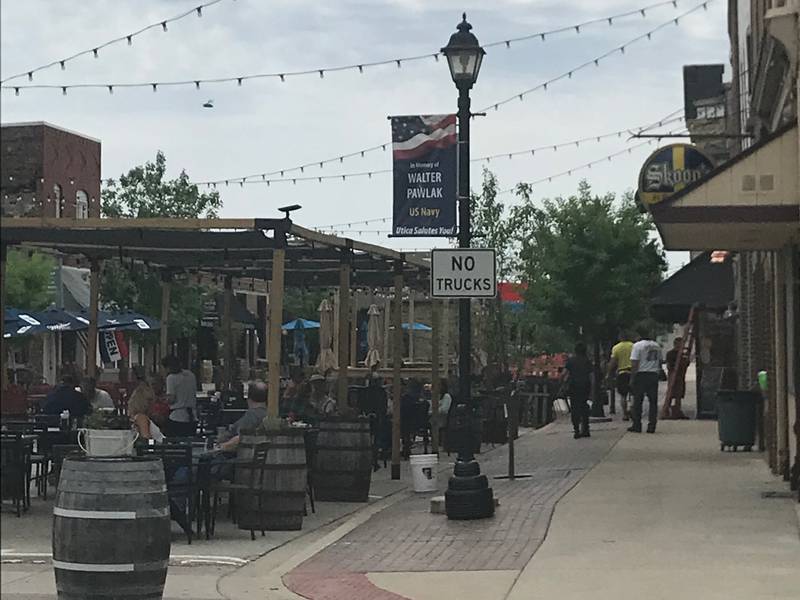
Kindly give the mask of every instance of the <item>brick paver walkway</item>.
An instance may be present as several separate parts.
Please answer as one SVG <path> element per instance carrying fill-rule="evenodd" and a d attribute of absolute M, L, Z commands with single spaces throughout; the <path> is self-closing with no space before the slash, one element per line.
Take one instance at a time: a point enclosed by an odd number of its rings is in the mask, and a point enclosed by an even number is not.
<path fill-rule="evenodd" d="M 507 472 L 507 448 L 503 447 L 478 457 L 483 473 L 487 474 L 500 505 L 494 518 L 475 521 L 450 521 L 443 515 L 429 513 L 430 495 L 411 496 L 385 509 L 286 575 L 283 581 L 291 590 L 313 600 L 332 600 L 338 598 L 376 598 L 394 600 L 401 597 L 373 586 L 363 574 L 369 572 L 382 572 L 480 570 L 518 570 L 523 568 L 544 539 L 556 502 L 605 456 L 624 433 L 624 426 L 619 422 L 596 425 L 590 439 L 573 440 L 570 426 L 558 423 L 547 431 L 523 436 L 515 444 L 517 472 L 531 473 L 533 477 L 512 481 L 490 479 Z M 440 490 L 446 489 L 448 472 L 440 473 Z"/>

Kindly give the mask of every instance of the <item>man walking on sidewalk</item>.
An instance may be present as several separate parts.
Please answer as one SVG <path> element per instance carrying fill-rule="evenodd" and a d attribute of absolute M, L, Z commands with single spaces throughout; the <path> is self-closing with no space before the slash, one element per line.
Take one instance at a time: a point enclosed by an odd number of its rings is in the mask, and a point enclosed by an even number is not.
<path fill-rule="evenodd" d="M 656 428 L 658 407 L 658 390 L 659 374 L 661 370 L 662 355 L 660 345 L 652 339 L 648 330 L 644 329 L 639 331 L 639 340 L 633 345 L 631 353 L 631 371 L 633 383 L 634 404 L 633 409 L 633 424 L 627 431 L 642 433 L 642 414 L 644 395 L 648 396 L 649 410 L 647 433 L 654 433 Z"/>
<path fill-rule="evenodd" d="M 588 401 L 591 390 L 592 365 L 587 356 L 587 350 L 585 342 L 578 342 L 575 346 L 575 354 L 567 359 L 561 380 L 565 382 L 570 401 L 571 415 L 574 431 L 574 438 L 590 437 L 589 426 L 589 410 Z"/>
<path fill-rule="evenodd" d="M 615 403 L 616 403 L 614 387 L 621 397 L 621 406 L 623 414 L 623 420 L 627 421 L 630 417 L 629 401 L 630 391 L 631 367 L 631 355 L 633 344 L 631 337 L 627 332 L 623 332 L 620 336 L 619 342 L 612 347 L 607 376 L 610 382 L 615 382 L 612 387 L 611 410 L 611 414 L 615 413 Z"/>

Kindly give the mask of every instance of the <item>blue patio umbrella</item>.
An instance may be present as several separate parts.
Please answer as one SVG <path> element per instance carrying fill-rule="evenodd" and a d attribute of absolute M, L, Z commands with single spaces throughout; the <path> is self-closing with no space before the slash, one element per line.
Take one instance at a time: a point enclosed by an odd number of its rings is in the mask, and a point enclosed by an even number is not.
<path fill-rule="evenodd" d="M 415 322 L 413 325 L 413 331 L 423 331 L 428 332 L 433 331 L 431 327 L 423 323 Z M 404 330 L 411 330 L 411 323 L 403 323 L 401 327 Z"/>
<path fill-rule="evenodd" d="M 320 322 L 299 318 L 283 324 L 281 329 L 285 330 L 314 329 L 318 329 L 320 326 Z"/>

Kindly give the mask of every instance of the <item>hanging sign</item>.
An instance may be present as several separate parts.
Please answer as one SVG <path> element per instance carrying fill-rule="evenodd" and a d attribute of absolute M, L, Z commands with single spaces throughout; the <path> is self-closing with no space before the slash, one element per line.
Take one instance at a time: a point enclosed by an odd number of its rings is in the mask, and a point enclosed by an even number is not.
<path fill-rule="evenodd" d="M 394 197 L 392 233 L 394 237 L 452 237 L 456 235 L 456 176 L 457 154 L 456 115 L 451 115 L 391 116 L 394 183 Z"/>
<path fill-rule="evenodd" d="M 432 297 L 455 298 L 494 298 L 496 294 L 496 257 L 494 249 L 459 248 L 461 249 L 432 249 L 431 254 L 431 293 Z"/>
<path fill-rule="evenodd" d="M 639 180 L 639 196 L 644 205 L 651 205 L 659 203 L 688 185 L 705 177 L 714 167 L 712 160 L 706 155 L 694 146 L 686 144 L 673 144 L 656 150 L 646 161 L 640 171 Z"/>

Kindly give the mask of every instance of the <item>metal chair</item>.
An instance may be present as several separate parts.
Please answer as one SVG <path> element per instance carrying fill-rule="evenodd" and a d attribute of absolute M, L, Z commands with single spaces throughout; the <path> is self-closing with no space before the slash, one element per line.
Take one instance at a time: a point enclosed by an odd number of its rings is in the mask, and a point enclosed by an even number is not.
<path fill-rule="evenodd" d="M 0 435 L 0 474 L 2 494 L 2 499 L 12 499 L 17 517 L 21 517 L 21 512 L 29 507 L 29 493 L 26 489 L 29 485 L 29 474 L 30 466 L 29 461 L 30 447 L 22 437 L 22 433 L 5 434 Z"/>
<path fill-rule="evenodd" d="M 181 526 L 187 537 L 187 543 L 191 546 L 192 538 L 192 525 L 196 509 L 197 487 L 194 479 L 192 449 L 192 445 L 188 443 L 165 443 L 138 447 L 139 455 L 149 455 L 161 458 L 163 464 L 168 497 L 170 502 L 171 517 Z"/>
<path fill-rule="evenodd" d="M 230 461 L 234 466 L 234 481 L 222 481 L 212 482 L 210 489 L 212 495 L 211 535 L 215 533 L 216 517 L 220 494 L 228 494 L 232 517 L 235 523 L 235 497 L 241 498 L 248 495 L 255 495 L 260 503 L 263 492 L 263 479 L 269 442 L 260 442 L 253 447 L 253 458 L 236 458 Z M 251 540 L 255 540 L 255 529 L 250 529 Z M 262 536 L 266 534 L 261 530 Z"/>

